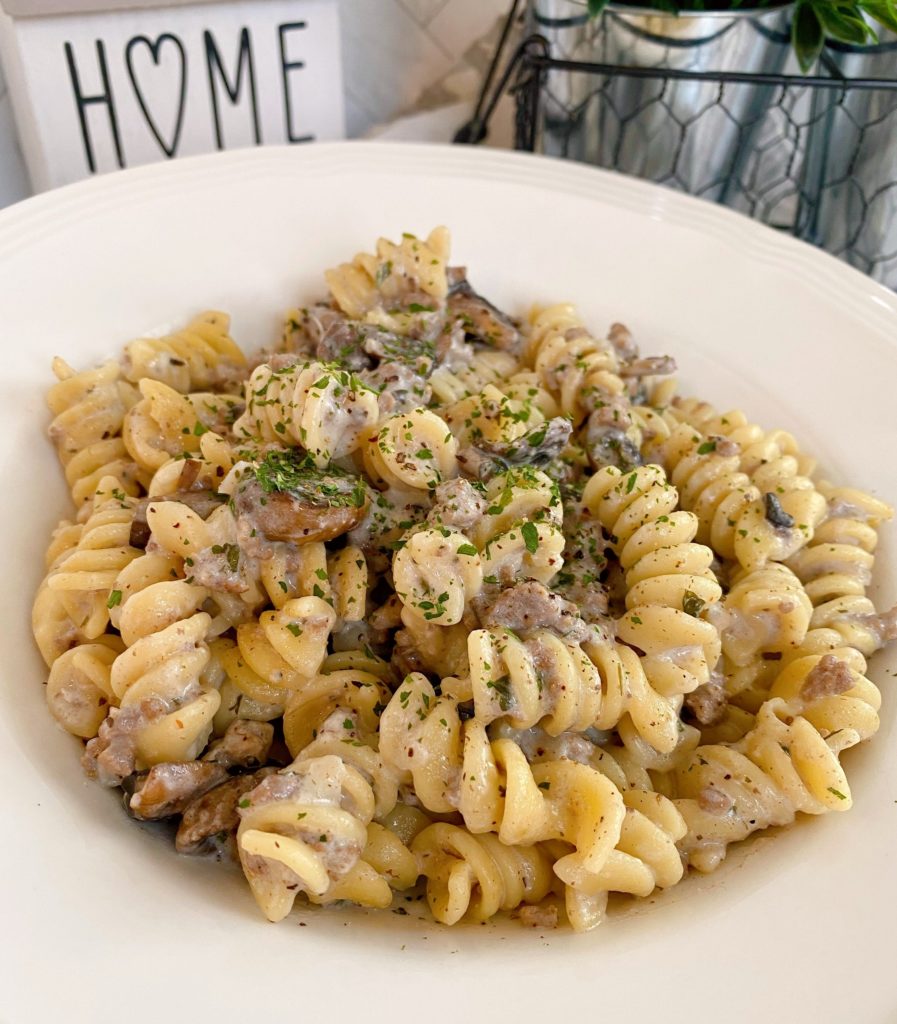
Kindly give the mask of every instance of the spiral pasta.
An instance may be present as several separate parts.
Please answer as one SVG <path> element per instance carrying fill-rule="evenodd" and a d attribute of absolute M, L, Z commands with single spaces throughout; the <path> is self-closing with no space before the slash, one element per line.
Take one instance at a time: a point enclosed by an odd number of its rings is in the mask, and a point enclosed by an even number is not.
<path fill-rule="evenodd" d="M 558 401 L 561 412 L 577 425 L 585 418 L 598 395 L 618 396 L 624 392 L 626 386 L 618 373 L 620 361 L 612 345 L 593 338 L 583 326 L 571 305 L 564 304 L 533 312 L 526 354 L 527 361 L 539 376 L 543 385 Z"/>
<path fill-rule="evenodd" d="M 446 422 L 433 412 L 419 408 L 390 417 L 367 440 L 363 449 L 364 463 L 368 474 L 375 483 L 385 489 L 391 487 L 408 490 L 433 490 L 440 482 L 457 474 L 457 442 Z"/>
<path fill-rule="evenodd" d="M 303 447 L 318 467 L 325 468 L 330 461 L 355 451 L 378 420 L 377 394 L 353 374 L 334 365 L 312 362 L 291 364 L 277 371 L 264 363 L 254 370 L 246 386 L 246 410 L 233 426 L 236 437 L 271 442 L 285 440 Z"/>
<path fill-rule="evenodd" d="M 658 466 L 642 467 L 625 476 L 613 466 L 605 467 L 590 478 L 583 493 L 583 504 L 611 535 L 611 542 L 626 573 L 626 612 L 617 622 L 617 637 L 642 652 L 641 665 L 653 689 L 668 697 L 687 693 L 709 680 L 710 672 L 720 656 L 721 642 L 717 629 L 699 615 L 719 600 L 722 591 L 710 567 L 713 555 L 708 547 L 693 542 L 698 527 L 694 514 L 675 510 L 679 497 Z"/>
<path fill-rule="evenodd" d="M 151 476 L 174 456 L 199 450 L 200 438 L 205 429 L 187 398 L 174 389 L 162 382 L 144 378 L 138 386 L 142 397 L 126 414 L 123 426 L 123 439 L 128 452 L 143 472 Z"/>
<path fill-rule="evenodd" d="M 206 641 L 211 625 L 211 617 L 200 609 L 208 595 L 206 589 L 189 583 L 183 579 L 159 578 L 159 563 L 145 572 L 127 596 L 122 593 L 118 625 L 125 648 L 111 665 L 110 684 L 121 708 L 135 707 L 146 719 L 139 729 L 136 739 L 137 765 L 146 767 L 165 762 L 193 761 L 203 749 L 211 733 L 214 716 L 220 704 L 220 695 L 217 690 L 202 684 L 201 677 L 210 657 Z"/>
<path fill-rule="evenodd" d="M 70 649 L 53 661 L 47 683 L 46 696 L 48 706 L 55 719 L 69 732 L 86 740 L 96 736 L 112 705 L 118 704 L 111 684 L 111 669 L 113 661 L 123 648 L 121 643 L 108 642 L 83 644 Z"/>
<path fill-rule="evenodd" d="M 126 347 L 123 361 L 125 376 L 134 383 L 147 379 L 161 382 L 182 393 L 201 390 L 224 383 L 243 374 L 247 358 L 229 335 L 230 319 L 225 313 L 210 311 L 197 315 L 184 328 L 169 335 L 157 338 L 143 338 L 130 342 Z"/>
<path fill-rule="evenodd" d="M 825 500 L 807 476 L 800 474 L 801 462 L 793 452 L 793 439 L 783 432 L 764 433 L 761 428 L 743 424 L 742 415 L 731 413 L 702 424 L 712 434 L 702 434 L 690 424 L 680 424 L 660 446 L 660 459 L 681 495 L 684 508 L 694 510 L 701 524 L 701 537 L 727 558 L 736 558 L 744 568 L 787 559 L 808 542 L 825 513 Z"/>
<path fill-rule="evenodd" d="M 384 318 L 380 310 L 400 305 L 407 296 L 418 293 L 435 302 L 440 302 L 447 295 L 446 266 L 449 242 L 446 228 L 437 228 L 425 240 L 406 233 L 397 244 L 381 237 L 376 244 L 376 254 L 358 254 L 353 261 L 326 272 L 325 276 L 332 295 L 339 308 L 351 318 L 360 319 L 375 312 L 375 323 Z"/>
<path fill-rule="evenodd" d="M 215 491 L 231 471 L 235 462 L 233 448 L 225 438 L 211 431 L 205 431 L 200 438 L 198 449 L 184 452 L 170 458 L 159 466 L 153 475 L 147 488 L 148 494 L 154 497 L 172 494 L 183 489 L 185 474 L 191 486 Z"/>
<path fill-rule="evenodd" d="M 872 736 L 877 730 L 880 693 L 862 673 L 866 663 L 857 652 L 843 649 L 830 654 L 798 658 L 785 668 L 770 690 L 770 697 L 758 712 L 755 726 L 736 744 L 699 746 L 688 765 L 676 772 L 678 803 L 688 825 L 688 834 L 680 847 L 692 865 L 703 871 L 712 870 L 723 857 L 727 846 L 757 830 L 790 823 L 798 812 L 813 814 L 847 810 L 851 805 L 850 788 L 838 758 L 841 751 Z"/>
<path fill-rule="evenodd" d="M 820 482 L 819 489 L 828 500 L 829 514 L 818 527 L 811 542 L 790 559 L 789 564 L 803 584 L 813 607 L 812 627 L 834 629 L 846 643 L 868 656 L 884 643 L 873 602 L 865 595 L 871 580 L 879 526 L 893 516 L 893 510 L 886 503 L 853 488 L 836 488 L 826 482 Z"/>
<path fill-rule="evenodd" d="M 82 766 L 100 784 L 123 788 L 133 817 L 177 822 L 176 850 L 236 855 L 262 913 L 281 921 L 299 900 L 304 913 L 334 913 L 344 902 L 381 910 L 426 896 L 433 919 L 447 925 L 507 914 L 533 927 L 589 930 L 606 920 L 613 892 L 638 900 L 678 883 L 687 869 L 712 870 L 733 843 L 800 815 L 847 809 L 852 801 L 840 755 L 877 733 L 881 700 L 865 658 L 897 637 L 897 608 L 879 613 L 871 597 L 873 562 L 891 507 L 873 496 L 817 478 L 815 461 L 791 434 L 677 395 L 670 356 L 643 355 L 622 323 L 597 332 L 564 303 L 511 318 L 476 291 L 464 267 L 450 265 L 448 231 L 439 227 L 424 238 L 385 239 L 324 275 L 330 292 L 290 311 L 281 337 L 247 359 L 232 338 L 225 313 L 201 313 L 177 333 L 127 343 L 120 359 L 81 372 L 55 359 L 50 433 L 75 505 L 52 533 L 32 611 L 33 634 L 46 667 L 45 701 L 55 721 L 83 743 Z"/>
<path fill-rule="evenodd" d="M 348 901 L 364 907 L 383 909 L 391 907 L 394 891 L 405 891 L 415 884 L 419 876 L 417 860 L 412 853 L 393 832 L 374 821 L 367 825 L 367 841 L 358 861 L 345 876 L 333 881 L 324 894 L 307 893 L 309 901 L 314 904 L 324 905 L 340 901 Z"/>
<path fill-rule="evenodd" d="M 447 406 L 460 401 L 474 394 L 482 392 L 488 385 L 502 382 L 514 372 L 518 365 L 516 358 L 508 352 L 487 350 L 474 353 L 469 360 L 462 365 L 450 367 L 444 364 L 436 368 L 430 378 L 430 383 L 434 397 L 440 405 Z"/>
<path fill-rule="evenodd" d="M 261 563 L 260 578 L 275 609 L 280 609 L 290 600 L 300 597 L 316 597 L 332 605 L 336 615 L 335 629 L 341 624 L 361 621 L 365 615 L 369 576 L 366 559 L 360 548 L 350 545 L 330 554 L 323 542 L 312 542 L 304 545 L 294 554 L 283 548 Z"/>
<path fill-rule="evenodd" d="M 472 532 L 472 539 L 481 551 L 485 583 L 492 585 L 505 585 L 518 579 L 534 579 L 547 584 L 562 570 L 565 539 L 561 526 L 563 513 L 558 487 L 544 472 L 530 467 L 512 468 L 492 478 L 485 488 L 486 512 Z"/>
<path fill-rule="evenodd" d="M 491 834 L 473 835 L 461 828 L 447 823 L 434 823 L 417 835 L 412 844 L 420 872 L 427 879 L 427 901 L 434 918 L 441 923 L 452 925 L 464 918 L 474 921 L 486 921 L 501 910 L 513 910 L 525 903 L 538 904 L 551 891 L 553 879 L 551 858 L 537 846 L 508 846 Z"/>
<path fill-rule="evenodd" d="M 381 720 L 381 753 L 389 764 L 413 780 L 415 791 L 427 809 L 438 812 L 459 809 L 467 828 L 475 834 L 495 832 L 503 843 L 520 846 L 557 838 L 568 840 L 574 850 L 555 863 L 554 871 L 563 881 L 575 886 L 600 869 L 604 856 L 617 840 L 624 810 L 620 793 L 610 780 L 592 767 L 564 760 L 529 765 L 519 746 L 509 738 L 489 742 L 484 726 L 475 720 L 466 723 L 462 729 L 456 702 L 437 696 L 423 675 L 407 676 L 385 710 Z"/>
<path fill-rule="evenodd" d="M 386 766 L 377 749 L 379 719 L 378 712 L 384 708 L 391 695 L 376 674 L 356 669 L 335 669 L 316 676 L 289 698 L 284 715 L 284 736 L 293 755 L 320 756 L 337 753 L 348 764 L 359 770 L 371 784 L 375 795 L 375 815 L 378 819 L 392 811 L 398 799 L 398 774 L 391 768 Z"/>
<path fill-rule="evenodd" d="M 347 878 L 356 866 L 368 841 L 367 827 L 373 816 L 375 796 L 361 774 L 333 754 L 322 757 L 299 758 L 277 775 L 267 777 L 244 798 L 237 837 L 240 860 L 256 901 L 269 921 L 278 921 L 287 915 L 300 891 L 325 900 L 335 884 L 351 885 Z"/>
<path fill-rule="evenodd" d="M 113 584 L 117 575 L 140 552 L 129 544 L 131 521 L 133 517 L 133 502 L 120 488 L 117 479 L 109 477 L 100 481 L 92 512 L 80 532 L 76 545 L 54 565 L 46 578 L 46 588 L 57 600 L 75 629 L 86 639 L 95 639 L 104 633 L 109 622 L 110 607 L 114 605 Z"/>
<path fill-rule="evenodd" d="M 131 459 L 121 436 L 122 427 L 127 413 L 137 399 L 137 391 L 123 379 L 117 363 L 109 362 L 94 370 L 76 372 L 58 356 L 53 362 L 53 370 L 58 382 L 48 391 L 47 402 L 54 417 L 48 431 L 62 464 L 76 507 L 92 500 L 100 479 L 111 476 L 117 479 L 121 488 L 130 495 L 137 494 L 143 480 L 139 469 Z"/>
<path fill-rule="evenodd" d="M 406 539 L 393 558 L 393 576 L 397 593 L 409 614 L 426 621 L 451 626 L 461 621 L 466 607 L 482 587 L 483 567 L 479 554 L 466 535 L 460 531 L 441 527 L 414 530 Z"/>
<path fill-rule="evenodd" d="M 609 854 L 598 876 L 579 889 L 568 885 L 565 890 L 566 913 L 575 931 L 589 931 L 604 920 L 609 892 L 617 892 L 645 898 L 657 888 L 667 888 L 681 881 L 684 869 L 676 843 L 686 835 L 687 828 L 685 820 L 672 801 L 658 793 L 632 788 L 623 794 L 625 812 L 617 844 Z"/>
<path fill-rule="evenodd" d="M 537 630 L 525 641 L 506 630 L 493 628 L 471 632 L 469 640 L 470 675 L 476 716 L 486 724 L 502 717 L 518 728 L 528 728 L 540 722 L 549 735 L 595 728 L 607 730 L 617 727 L 624 715 L 629 715 L 634 727 L 656 750 L 671 751 L 679 740 L 677 709 L 649 686 L 634 651 L 621 645 L 604 643 L 566 644 L 549 630 Z"/>

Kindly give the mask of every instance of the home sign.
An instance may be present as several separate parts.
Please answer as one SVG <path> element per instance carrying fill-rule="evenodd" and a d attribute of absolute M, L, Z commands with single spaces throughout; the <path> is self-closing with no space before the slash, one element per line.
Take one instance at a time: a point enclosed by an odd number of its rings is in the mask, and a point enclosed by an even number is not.
<path fill-rule="evenodd" d="M 35 190 L 58 186 L 90 175 L 181 156 L 248 146 L 339 138 L 344 133 L 338 21 L 335 0 L 242 0 L 149 8 L 122 7 L 114 10 L 6 17 L 0 38 L 22 146 Z"/>

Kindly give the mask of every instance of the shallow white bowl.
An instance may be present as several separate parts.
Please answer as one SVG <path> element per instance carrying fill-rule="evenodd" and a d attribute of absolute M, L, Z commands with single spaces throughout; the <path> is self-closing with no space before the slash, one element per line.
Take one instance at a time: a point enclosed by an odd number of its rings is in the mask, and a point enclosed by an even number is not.
<path fill-rule="evenodd" d="M 283 310 L 322 293 L 322 271 L 386 235 L 450 225 L 456 261 L 469 265 L 474 286 L 514 313 L 534 302 L 573 300 L 599 331 L 615 318 L 629 323 L 645 353 L 670 352 L 679 360 L 683 390 L 794 431 L 831 477 L 897 500 L 897 425 L 892 406 L 897 377 L 897 298 L 847 266 L 720 208 L 622 177 L 545 159 L 473 149 L 373 144 L 323 144 L 305 148 L 248 151 L 148 167 L 62 189 L 0 214 L 0 330 L 4 343 L 0 443 L 6 493 L 0 511 L 7 552 L 1 597 L 5 631 L 0 751 L 4 791 L 3 891 L 0 1019 L 4 1021 L 227 1021 L 274 1013 L 291 1020 L 540 1020 L 580 1018 L 687 1021 L 887 1022 L 897 1019 L 893 918 L 897 905 L 897 753 L 889 655 L 877 657 L 870 673 L 886 694 L 882 729 L 874 743 L 846 755 L 856 802 L 852 813 L 808 821 L 737 856 L 718 876 L 687 882 L 640 913 L 625 912 L 590 936 L 534 932 L 511 925 L 443 929 L 402 915 L 298 911 L 277 928 L 264 922 L 236 871 L 177 856 L 162 838 L 127 821 L 115 798 L 81 777 L 75 743 L 53 725 L 41 695 L 44 671 L 30 640 L 29 611 L 50 529 L 68 510 L 62 480 L 44 433 L 48 418 L 43 399 L 55 353 L 82 367 L 114 354 L 132 336 L 178 323 L 204 307 L 229 310 L 236 339 L 248 349 L 273 340 Z M 887 527 L 880 550 L 879 577 L 893 577 L 894 527 Z M 889 578 L 877 596 L 893 601 L 896 589 Z"/>

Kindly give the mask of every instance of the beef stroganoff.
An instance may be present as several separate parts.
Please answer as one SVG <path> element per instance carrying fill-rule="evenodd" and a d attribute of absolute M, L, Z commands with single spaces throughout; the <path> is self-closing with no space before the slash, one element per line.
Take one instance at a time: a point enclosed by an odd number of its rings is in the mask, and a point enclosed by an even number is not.
<path fill-rule="evenodd" d="M 449 233 L 440 227 L 423 240 L 407 234 L 326 273 L 327 299 L 289 313 L 279 345 L 249 358 L 231 337 L 225 313 L 202 313 L 175 334 L 126 344 L 122 359 L 80 372 L 55 359 L 50 430 L 76 510 L 54 530 L 33 612 L 34 638 L 49 669 L 45 696 L 55 720 L 85 743 L 82 764 L 90 778 L 124 790 L 132 817 L 177 820 L 176 849 L 183 854 L 235 853 L 263 914 L 280 921 L 299 901 L 383 908 L 420 883 L 435 919 L 448 925 L 512 910 L 527 924 L 588 930 L 603 921 L 610 893 L 644 897 L 678 883 L 686 870 L 713 871 L 731 845 L 762 829 L 852 805 L 840 754 L 877 732 L 880 693 L 866 675 L 866 658 L 897 636 L 897 613 L 879 613 L 868 596 L 879 526 L 893 515 L 890 506 L 864 492 L 826 482 L 792 436 L 676 393 L 671 358 L 641 355 L 625 326 L 594 334 L 567 304 L 538 308 L 516 321 L 474 291 L 464 268 L 449 265 Z"/>

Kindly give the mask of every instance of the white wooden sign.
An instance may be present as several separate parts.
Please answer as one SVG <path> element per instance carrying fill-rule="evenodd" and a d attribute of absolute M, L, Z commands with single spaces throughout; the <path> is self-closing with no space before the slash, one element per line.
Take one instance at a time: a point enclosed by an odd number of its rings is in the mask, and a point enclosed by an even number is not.
<path fill-rule="evenodd" d="M 3 19 L 3 52 L 19 130 L 33 186 L 37 190 L 58 186 L 92 174 L 180 156 L 268 143 L 293 143 L 344 136 L 344 118 L 336 0 L 250 0 L 238 2 Z"/>

